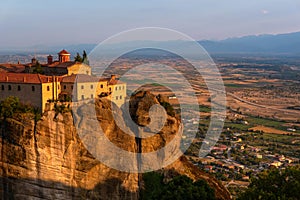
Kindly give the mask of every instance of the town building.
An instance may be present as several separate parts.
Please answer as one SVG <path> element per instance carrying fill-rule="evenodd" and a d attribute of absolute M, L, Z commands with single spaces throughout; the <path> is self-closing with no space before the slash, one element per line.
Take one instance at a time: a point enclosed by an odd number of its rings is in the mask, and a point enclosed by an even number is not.
<path fill-rule="evenodd" d="M 60 76 L 76 74 L 84 74 L 91 75 L 91 67 L 83 63 L 75 61 L 71 61 L 70 58 L 70 53 L 65 50 L 63 50 L 58 53 L 58 60 L 54 61 L 52 55 L 47 56 L 47 63 L 43 64 L 38 63 L 38 62 L 34 57 L 31 62 L 31 63 L 26 64 L 25 67 L 25 73 L 33 73 L 38 69 L 36 68 L 40 67 L 41 74 L 53 76 L 52 75 Z"/>
<path fill-rule="evenodd" d="M 96 98 L 108 98 L 118 106 L 120 107 L 125 102 L 126 94 L 126 83 L 120 82 L 115 75 L 112 75 L 108 78 L 99 78 L 91 75 L 91 67 L 81 62 L 70 61 L 71 54 L 64 50 L 58 53 L 58 60 L 53 62 L 53 56 L 49 55 L 47 58 L 47 64 L 40 64 L 34 57 L 30 63 L 24 65 L 25 70 L 21 74 L 19 70 L 16 73 L 6 72 L 0 72 L 0 101 L 10 96 L 15 96 L 19 98 L 22 103 L 29 104 L 40 109 L 43 113 L 45 111 L 47 102 L 60 101 L 77 101 L 75 102 Z M 18 70 L 20 69 L 21 64 L 18 63 Z M 42 71 L 42 74 L 37 73 Z"/>
<path fill-rule="evenodd" d="M 10 73 L 0 73 L 0 86 L 1 84 L 0 93 L 0 101 L 10 96 L 14 96 L 19 98 L 22 103 L 31 105 L 38 108 L 42 111 L 44 111 L 46 104 L 49 100 L 58 100 L 61 89 L 60 85 L 61 77 L 40 75 L 40 74 L 11 73 Z"/>
<path fill-rule="evenodd" d="M 105 97 L 112 101 L 120 107 L 125 102 L 126 94 L 126 84 L 117 80 L 115 75 L 113 75 L 109 78 L 100 78 L 83 74 L 77 74 L 79 75 L 71 74 L 73 75 L 63 77 L 61 83 L 61 99 L 71 99 L 74 101 L 79 101 L 89 99 Z"/>

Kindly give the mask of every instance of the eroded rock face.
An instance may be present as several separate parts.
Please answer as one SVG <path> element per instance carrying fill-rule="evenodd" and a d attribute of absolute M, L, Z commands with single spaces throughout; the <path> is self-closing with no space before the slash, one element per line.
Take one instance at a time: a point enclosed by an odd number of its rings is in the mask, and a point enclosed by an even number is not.
<path fill-rule="evenodd" d="M 152 94 L 143 92 L 134 97 L 129 116 L 106 99 L 99 99 L 94 104 L 88 103 L 80 106 L 71 113 L 59 114 L 56 119 L 54 111 L 46 112 L 35 128 L 33 120 L 25 117 L 18 120 L 10 119 L 1 127 L 0 160 L 0 191 L 1 199 L 134 199 L 138 199 L 141 176 L 136 173 L 123 172 L 109 167 L 94 158 L 98 156 L 109 161 L 113 158 L 119 158 L 114 164 L 121 166 L 126 165 L 137 167 L 139 162 L 161 165 L 168 159 L 176 154 L 179 148 L 181 123 L 177 118 L 166 115 L 162 128 L 156 133 L 160 125 L 156 124 L 145 129 L 135 127 L 130 124 L 131 115 L 134 122 L 141 127 L 145 127 L 151 123 L 151 117 L 148 110 L 154 105 L 160 104 Z M 115 154 L 104 144 L 100 142 L 103 137 L 99 137 L 97 124 L 102 128 L 105 138 L 118 148 L 134 153 L 140 152 L 145 153 L 154 152 L 173 142 L 172 146 L 161 154 L 154 153 L 152 158 L 159 158 L 158 162 L 152 163 L 139 156 L 125 157 Z M 194 179 L 202 178 L 207 180 L 211 178 L 185 161 L 180 159 L 165 169 L 165 173 L 169 173 L 170 169 L 189 176 Z M 219 199 L 224 199 L 228 197 L 226 189 L 214 181 L 212 185 L 218 192 Z M 148 134 L 152 136 L 142 139 L 139 144 L 134 136 L 138 134 Z M 152 110 L 152 115 L 157 116 L 162 113 L 159 107 Z M 95 115 L 88 115 L 95 111 Z M 80 126 L 80 130 L 75 128 Z"/>
<path fill-rule="evenodd" d="M 139 146 L 138 152 L 142 153 L 139 162 L 141 165 L 141 171 L 144 172 L 148 169 L 154 169 L 156 170 L 164 167 L 170 164 L 182 155 L 180 148 L 180 144 L 182 131 L 182 126 L 180 120 L 167 114 L 165 110 L 155 96 L 149 92 L 141 91 L 131 97 L 128 107 L 127 105 L 128 110 L 124 109 L 124 117 L 127 124 L 131 128 L 135 135 L 143 139 L 138 140 Z"/>
<path fill-rule="evenodd" d="M 129 112 L 133 121 L 139 126 L 146 128 L 141 129 L 141 128 L 137 131 L 141 135 L 145 135 L 142 141 L 142 153 L 146 153 L 155 151 L 163 147 L 175 138 L 176 134 L 181 134 L 180 128 L 181 124 L 180 120 L 167 114 L 164 110 L 164 109 L 160 104 L 156 97 L 152 93 L 142 91 L 137 93 L 134 97 L 131 98 Z M 162 124 L 157 125 L 157 123 L 151 124 L 151 122 L 156 120 L 162 122 Z M 176 146 L 175 147 L 179 148 L 180 142 L 179 137 L 176 142 Z M 161 106 L 161 110 L 156 108 L 153 106 Z M 154 107 L 154 109 L 150 109 Z"/>
<path fill-rule="evenodd" d="M 88 152 L 78 136 L 77 131 L 73 124 L 73 118 L 70 112 L 63 115 L 59 114 L 54 120 L 55 112 L 47 112 L 38 123 L 34 133 L 34 122 L 28 119 L 23 121 L 9 120 L 6 127 L 2 127 L 3 136 L 0 143 L 1 157 L 0 185 L 1 199 L 138 199 L 138 175 L 122 172 L 108 167 L 98 161 Z M 106 134 L 110 139 L 116 143 L 124 139 L 122 144 L 134 151 L 135 147 L 134 140 L 130 141 L 118 136 L 122 135 L 122 131 L 116 128 L 114 121 L 110 121 L 110 108 L 105 105 L 99 113 L 99 119 L 106 128 Z M 108 102 L 97 102 L 100 104 L 105 104 Z M 82 126 L 89 126 L 89 124 L 85 124 Z"/>

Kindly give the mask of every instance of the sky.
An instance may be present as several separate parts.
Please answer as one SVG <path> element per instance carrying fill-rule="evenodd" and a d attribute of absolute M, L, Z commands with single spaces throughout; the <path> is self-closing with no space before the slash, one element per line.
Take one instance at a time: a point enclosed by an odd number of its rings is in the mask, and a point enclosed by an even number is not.
<path fill-rule="evenodd" d="M 248 35 L 273 34 L 295 32 L 300 31 L 300 0 L 254 0 L 250 1 L 242 0 L 84 0 L 12 0 L 0 0 L 0 44 L 1 48 L 12 47 L 26 47 L 36 45 L 47 45 L 100 43 L 100 42 L 113 35 L 126 30 L 143 27 L 158 27 L 174 29 L 188 35 L 196 40 L 219 40 L 232 37 L 239 37 Z"/>

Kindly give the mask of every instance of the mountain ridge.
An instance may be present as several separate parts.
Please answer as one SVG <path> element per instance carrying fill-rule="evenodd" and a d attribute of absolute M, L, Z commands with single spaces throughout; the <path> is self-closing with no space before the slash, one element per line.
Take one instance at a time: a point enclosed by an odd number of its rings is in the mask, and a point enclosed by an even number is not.
<path fill-rule="evenodd" d="M 269 34 L 257 35 L 253 35 L 235 38 L 230 38 L 223 40 L 218 41 L 204 40 L 198 42 L 210 53 L 266 53 L 273 54 L 271 53 L 278 54 L 278 53 L 295 54 L 300 53 L 300 32 L 295 32 L 291 33 L 287 33 L 274 35 Z"/>
<path fill-rule="evenodd" d="M 252 35 L 239 37 L 235 37 L 229 38 L 222 40 L 203 40 L 197 41 L 208 53 L 213 54 L 224 53 L 229 54 L 229 53 L 233 54 L 248 53 L 252 54 L 256 53 L 271 54 L 296 54 L 300 53 L 300 31 L 296 32 L 277 34 L 272 34 Z M 85 50 L 89 53 L 98 45 L 90 43 L 90 44 L 52 45 L 54 46 L 46 45 L 34 45 L 25 49 L 27 50 L 9 49 L 0 49 L 0 54 L 11 53 L 39 53 L 56 54 L 58 50 L 63 49 L 67 49 L 70 53 L 74 54 L 78 52 Z M 172 45 L 172 41 L 168 41 L 166 41 L 168 45 Z M 145 41 L 144 40 L 145 44 L 149 44 L 149 41 Z M 141 42 L 140 40 L 135 42 Z M 179 41 L 173 41 L 174 43 Z"/>

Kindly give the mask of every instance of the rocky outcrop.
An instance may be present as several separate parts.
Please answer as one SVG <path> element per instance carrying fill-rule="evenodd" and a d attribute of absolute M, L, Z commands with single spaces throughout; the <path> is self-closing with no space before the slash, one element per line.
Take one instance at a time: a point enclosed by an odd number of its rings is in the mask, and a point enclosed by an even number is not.
<path fill-rule="evenodd" d="M 138 151 L 140 155 L 138 162 L 140 168 L 139 172 L 144 172 L 150 169 L 152 170 L 156 170 L 168 165 L 177 159 L 182 153 L 180 149 L 180 143 L 181 139 L 182 127 L 180 120 L 175 117 L 170 116 L 154 95 L 149 92 L 141 91 L 131 97 L 129 104 L 124 106 L 123 111 L 123 117 L 127 126 L 131 128 L 132 131 L 137 138 L 136 142 L 138 147 Z"/>
<path fill-rule="evenodd" d="M 138 199 L 141 176 L 136 173 L 122 172 L 94 158 L 99 156 L 106 161 L 115 160 L 111 158 L 119 158 L 113 165 L 118 166 L 131 165 L 135 167 L 142 163 L 147 163 L 144 157 L 123 157 L 122 154 L 116 155 L 106 144 L 101 142 L 102 139 L 107 139 L 115 146 L 128 152 L 135 153 L 139 152 L 144 153 L 154 152 L 169 144 L 173 145 L 161 154 L 154 153 L 153 156 L 159 158 L 160 165 L 164 164 L 172 155 L 177 153 L 180 143 L 180 131 L 181 123 L 177 118 L 165 114 L 156 98 L 151 94 L 142 92 L 133 97 L 128 112 L 123 112 L 109 101 L 104 98 L 98 100 L 94 103 L 88 103 L 81 105 L 71 113 L 60 114 L 56 116 L 54 111 L 50 111 L 44 114 L 41 120 L 35 125 L 31 116 L 26 115 L 16 119 L 9 119 L 1 125 L 0 149 L 1 153 L 0 164 L 0 191 L 1 199 Z M 162 171 L 167 174 L 174 170 L 179 174 L 186 174 L 195 180 L 200 178 L 205 179 L 213 186 L 219 199 L 225 199 L 229 196 L 227 190 L 215 180 L 186 161 L 183 157 L 167 167 Z M 102 128 L 105 137 L 98 137 L 96 123 Z M 136 140 L 136 135 L 143 135 L 146 139 Z M 96 115 L 89 115 L 94 111 Z M 161 120 L 165 123 L 160 124 Z"/>
<path fill-rule="evenodd" d="M 162 165 L 164 161 L 171 159 L 171 157 L 177 154 L 180 149 L 180 129 L 180 120 L 175 117 L 169 115 L 160 109 L 155 109 L 149 112 L 155 105 L 160 105 L 160 103 L 154 95 L 148 92 L 142 91 L 133 96 L 129 106 L 130 112 L 129 112 L 133 120 L 137 125 L 142 126 L 146 126 L 151 127 L 141 130 L 140 128 L 137 132 L 141 135 L 146 133 L 147 137 L 148 136 L 156 131 L 156 134 L 141 140 L 141 152 L 143 153 L 154 152 L 162 148 L 171 143 L 173 143 L 172 148 L 165 148 L 163 156 L 157 153 L 156 157 L 159 157 Z M 220 199 L 224 200 L 231 199 L 230 193 L 228 191 L 220 182 L 210 175 L 202 171 L 187 160 L 185 156 L 179 156 L 181 157 L 162 169 L 157 171 L 165 176 L 166 181 L 168 181 L 176 176 L 181 175 L 185 175 L 195 181 L 202 179 L 206 180 L 211 187 L 214 188 L 216 195 L 217 199 Z M 165 122 L 162 127 L 158 132 L 157 130 L 159 125 L 151 125 L 151 121 L 158 119 Z M 165 118 L 160 117 L 165 115 Z"/>
<path fill-rule="evenodd" d="M 54 120 L 55 113 L 51 111 L 46 113 L 38 123 L 34 132 L 34 121 L 25 118 L 17 120 L 9 119 L 6 124 L 2 126 L 2 134 L 0 146 L 1 153 L 0 164 L 1 169 L 0 174 L 0 187 L 1 199 L 138 199 L 138 179 L 137 174 L 133 174 L 122 172 L 108 167 L 98 161 L 88 152 L 78 136 L 77 132 L 73 124 L 73 119 L 71 113 L 61 114 Z M 107 127 L 107 134 L 113 139 L 122 134 L 122 132 L 113 128 L 116 127 L 113 120 L 109 121 L 110 113 L 109 108 L 106 107 L 101 109 L 101 115 L 103 118 L 103 122 Z M 135 146 L 134 141 L 123 140 L 123 146 Z"/>
<path fill-rule="evenodd" d="M 146 153 L 156 151 L 164 147 L 175 138 L 177 139 L 174 142 L 174 149 L 179 149 L 180 143 L 180 137 L 175 137 L 179 134 L 181 134 L 181 129 L 180 131 L 181 124 L 180 120 L 167 114 L 164 108 L 160 104 L 160 103 L 154 95 L 149 92 L 142 91 L 133 96 L 130 102 L 129 111 L 131 117 L 127 117 L 127 119 L 131 119 L 140 127 L 145 127 L 134 131 L 136 135 L 144 136 L 142 140 L 142 145 L 141 153 Z"/>

